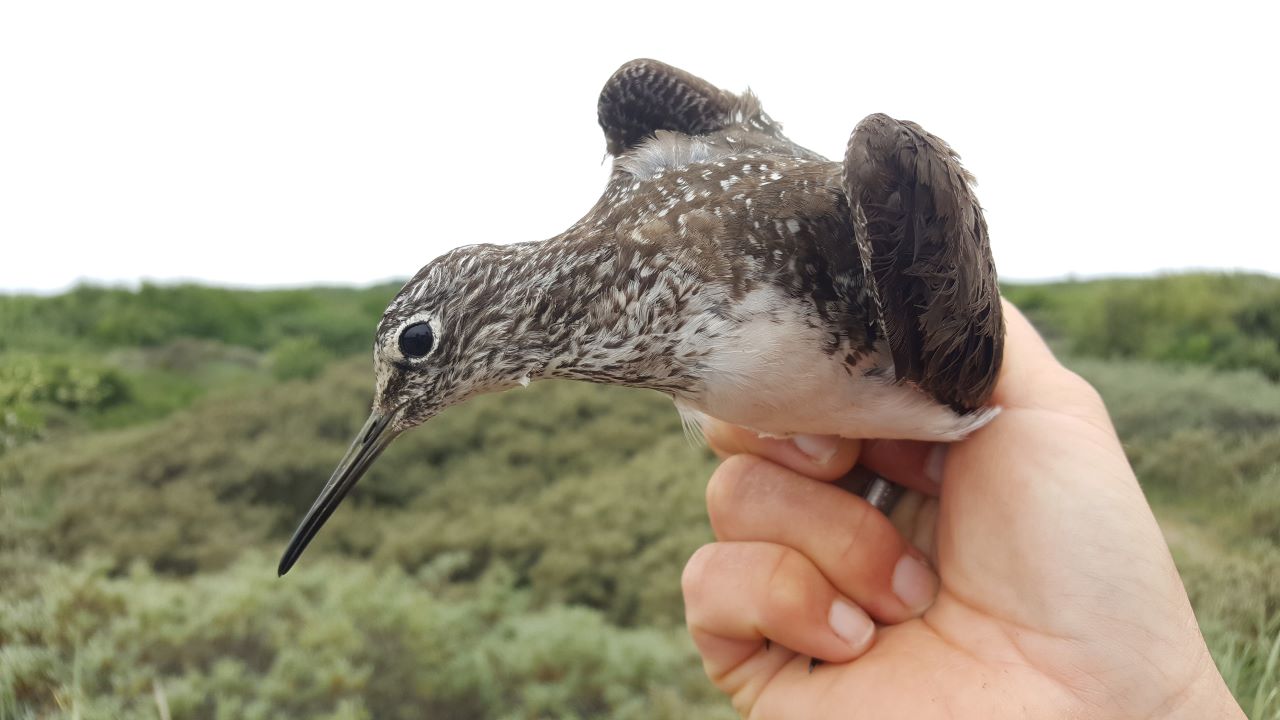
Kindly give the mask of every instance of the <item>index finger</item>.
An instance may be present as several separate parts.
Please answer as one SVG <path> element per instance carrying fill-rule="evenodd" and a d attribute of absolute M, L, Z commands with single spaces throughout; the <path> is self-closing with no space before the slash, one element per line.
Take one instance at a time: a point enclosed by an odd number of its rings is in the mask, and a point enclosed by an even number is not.
<path fill-rule="evenodd" d="M 861 446 L 859 440 L 828 436 L 798 435 L 787 439 L 764 437 L 753 431 L 708 418 L 701 427 L 709 445 L 722 458 L 740 454 L 749 454 L 764 458 L 807 477 L 825 481 L 837 480 L 847 474 L 858 461 Z"/>

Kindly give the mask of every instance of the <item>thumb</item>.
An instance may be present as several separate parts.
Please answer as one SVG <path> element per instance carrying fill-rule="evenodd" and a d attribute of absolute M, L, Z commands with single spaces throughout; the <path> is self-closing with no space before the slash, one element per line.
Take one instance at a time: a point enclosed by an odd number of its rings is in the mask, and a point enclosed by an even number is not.
<path fill-rule="evenodd" d="M 943 490 L 937 534 L 938 563 L 943 585 L 970 603 L 1025 627 L 1046 629 L 1059 636 L 1076 637 L 1100 631 L 1096 609 L 1101 601 L 1119 619 L 1127 609 L 1116 604 L 1116 597 L 1185 597 L 1166 545 L 1098 394 L 1084 379 L 1062 366 L 1023 315 L 1006 303 L 1007 335 L 1004 364 L 994 399 L 1005 409 L 989 426 L 949 448 L 943 468 Z"/>

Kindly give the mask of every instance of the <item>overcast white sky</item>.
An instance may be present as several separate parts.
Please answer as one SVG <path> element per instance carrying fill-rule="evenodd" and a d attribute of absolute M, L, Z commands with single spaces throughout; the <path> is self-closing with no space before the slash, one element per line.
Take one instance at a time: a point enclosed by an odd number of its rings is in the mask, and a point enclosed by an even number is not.
<path fill-rule="evenodd" d="M 1054 11 L 1034 2 L 983 9 L 918 3 L 595 3 L 572 9 L 531 2 L 505 8 L 485 3 L 263 1 L 0 2 L 0 290 L 57 290 L 83 279 L 111 282 L 190 279 L 235 285 L 359 284 L 409 275 L 434 256 L 458 244 L 544 239 L 568 226 L 595 200 L 607 174 L 594 108 L 600 85 L 622 61 L 645 55 L 676 64 L 736 92 L 750 86 L 796 142 L 838 158 L 851 129 L 866 113 L 883 112 L 920 122 L 956 147 L 976 176 L 990 225 L 997 264 L 1005 278 L 1034 279 L 1194 268 L 1237 268 L 1280 274 L 1276 77 L 1280 62 L 1273 3 L 1204 3 L 1192 10 L 1169 3 L 1064 3 Z"/>

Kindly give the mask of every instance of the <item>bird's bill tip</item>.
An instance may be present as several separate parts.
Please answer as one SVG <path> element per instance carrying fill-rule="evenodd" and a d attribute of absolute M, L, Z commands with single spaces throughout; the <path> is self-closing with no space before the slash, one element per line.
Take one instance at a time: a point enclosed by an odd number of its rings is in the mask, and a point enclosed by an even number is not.
<path fill-rule="evenodd" d="M 359 432 L 346 453 L 295 531 L 278 565 L 278 575 L 283 576 L 291 569 L 306 548 L 351 489 L 360 479 L 385 448 L 400 432 L 392 427 L 398 414 L 398 410 L 385 414 L 374 411 Z"/>

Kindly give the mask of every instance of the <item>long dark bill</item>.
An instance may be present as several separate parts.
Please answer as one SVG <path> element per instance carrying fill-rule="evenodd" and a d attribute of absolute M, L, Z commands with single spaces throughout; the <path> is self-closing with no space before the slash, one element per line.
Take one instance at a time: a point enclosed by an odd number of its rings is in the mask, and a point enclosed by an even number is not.
<path fill-rule="evenodd" d="M 375 411 L 366 422 L 328 481 L 294 533 L 279 563 L 278 573 L 281 577 L 288 572 L 326 521 L 375 460 L 400 432 L 390 429 L 400 410 L 396 410 L 386 415 L 381 415 Z"/>

